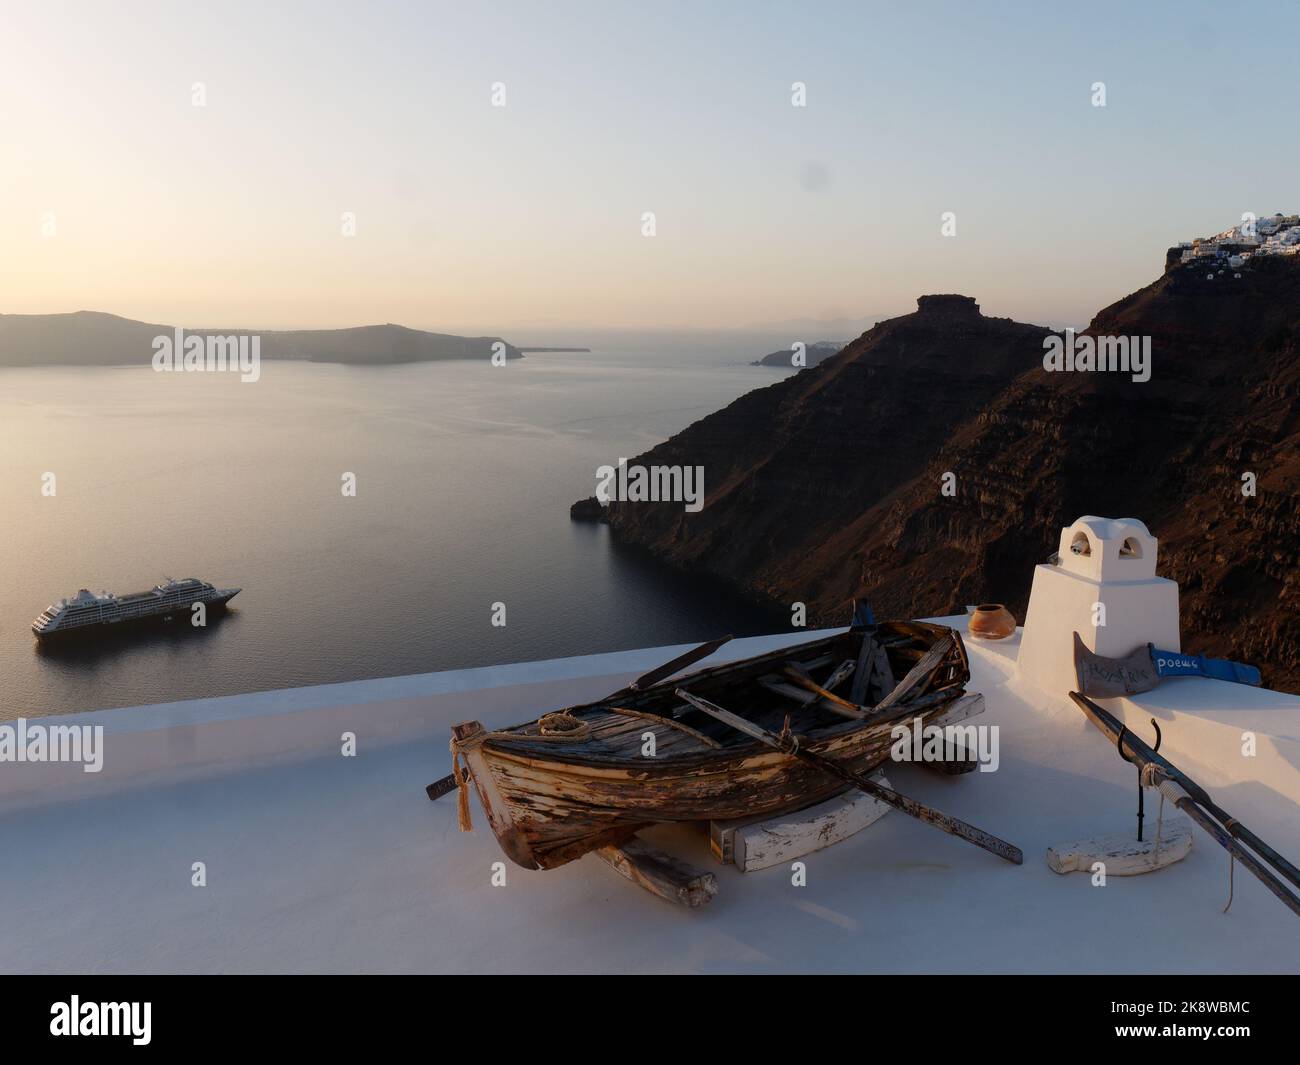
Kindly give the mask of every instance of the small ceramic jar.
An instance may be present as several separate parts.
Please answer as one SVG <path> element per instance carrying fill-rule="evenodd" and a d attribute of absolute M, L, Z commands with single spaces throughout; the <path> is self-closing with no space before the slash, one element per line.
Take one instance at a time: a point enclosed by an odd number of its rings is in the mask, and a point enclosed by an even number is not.
<path fill-rule="evenodd" d="M 1001 639 L 1012 635 L 1016 629 L 1016 619 L 1003 604 L 981 604 L 974 609 L 970 616 L 968 628 L 971 635 L 983 639 Z"/>

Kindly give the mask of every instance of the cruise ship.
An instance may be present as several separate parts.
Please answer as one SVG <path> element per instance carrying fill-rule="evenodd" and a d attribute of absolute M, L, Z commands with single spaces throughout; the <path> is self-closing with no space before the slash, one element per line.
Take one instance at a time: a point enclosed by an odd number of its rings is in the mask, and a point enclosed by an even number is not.
<path fill-rule="evenodd" d="M 150 621 L 167 621 L 180 614 L 189 614 L 193 604 L 202 602 L 210 609 L 221 609 L 241 590 L 237 588 L 220 589 L 196 578 L 190 577 L 179 580 L 168 578 L 146 591 L 119 596 L 107 592 L 95 593 L 83 588 L 74 597 L 62 599 L 46 608 L 33 622 L 32 629 L 36 637 L 41 640 L 77 634 L 89 634 L 111 626 Z"/>

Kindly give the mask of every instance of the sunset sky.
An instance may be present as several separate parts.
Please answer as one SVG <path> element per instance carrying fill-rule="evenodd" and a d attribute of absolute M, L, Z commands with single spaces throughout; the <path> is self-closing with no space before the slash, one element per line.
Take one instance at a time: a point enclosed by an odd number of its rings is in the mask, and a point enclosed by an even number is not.
<path fill-rule="evenodd" d="M 516 333 L 529 327 L 733 327 L 781 319 L 899 313 L 925 291 L 976 295 L 987 313 L 1082 326 L 1095 310 L 1158 276 L 1167 244 L 1227 227 L 1245 212 L 1300 211 L 1300 142 L 1295 121 L 1300 15 L 1295 4 L 920 5 L 696 3 L 650 8 L 614 3 L 10 4 L 0 42 L 0 313 L 103 310 L 155 322 L 276 328 L 390 322 L 451 331 Z M 942 212 L 957 213 L 957 237 L 940 236 Z M 790 105 L 794 81 L 807 83 L 807 107 Z M 356 213 L 356 237 L 340 235 L 342 213 Z M 506 107 L 491 106 L 492 83 L 505 83 Z M 1095 81 L 1106 83 L 1107 107 L 1091 105 Z M 644 211 L 656 213 L 657 235 L 641 235 Z M 193 83 L 205 84 L 206 107 L 192 105 Z"/>

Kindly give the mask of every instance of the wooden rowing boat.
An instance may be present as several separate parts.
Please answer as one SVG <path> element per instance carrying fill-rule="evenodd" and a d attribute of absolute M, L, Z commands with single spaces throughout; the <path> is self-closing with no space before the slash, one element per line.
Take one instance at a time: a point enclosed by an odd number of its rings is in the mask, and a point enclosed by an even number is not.
<path fill-rule="evenodd" d="M 568 708 L 507 730 L 489 731 L 476 720 L 452 728 L 453 777 L 461 792 L 461 829 L 469 828 L 468 788 L 471 781 L 505 855 L 527 869 L 553 869 L 600 847 L 621 844 L 650 824 L 784 814 L 826 799 L 844 789 L 843 781 L 786 752 L 773 749 L 711 718 L 677 694 L 678 690 L 725 705 L 762 728 L 790 732 L 802 749 L 833 759 L 857 773 L 867 772 L 887 759 L 894 725 L 918 717 L 926 724 L 963 693 L 970 671 L 960 634 L 943 626 L 919 622 L 887 622 L 870 629 L 852 628 L 843 633 L 645 687 L 632 686 L 597 702 Z M 854 664 L 883 667 L 887 655 L 889 676 L 903 678 L 870 706 L 855 704 L 817 682 L 844 687 Z M 785 683 L 793 674 L 802 686 Z"/>

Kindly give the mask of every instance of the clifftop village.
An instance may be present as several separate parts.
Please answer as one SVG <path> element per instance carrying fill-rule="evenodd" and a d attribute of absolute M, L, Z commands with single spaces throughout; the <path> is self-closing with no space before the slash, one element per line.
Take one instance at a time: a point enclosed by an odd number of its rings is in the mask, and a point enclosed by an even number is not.
<path fill-rule="evenodd" d="M 1170 258 L 1178 257 L 1178 262 L 1183 264 L 1202 259 L 1226 259 L 1229 268 L 1238 269 L 1254 255 L 1300 255 L 1300 215 L 1284 216 L 1280 214 L 1257 220 L 1252 216 L 1246 216 L 1241 223 L 1209 238 L 1199 238 L 1190 242 L 1182 242 L 1170 251 Z"/>

